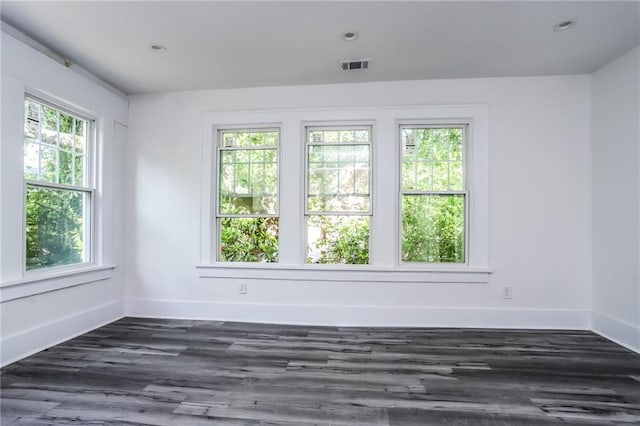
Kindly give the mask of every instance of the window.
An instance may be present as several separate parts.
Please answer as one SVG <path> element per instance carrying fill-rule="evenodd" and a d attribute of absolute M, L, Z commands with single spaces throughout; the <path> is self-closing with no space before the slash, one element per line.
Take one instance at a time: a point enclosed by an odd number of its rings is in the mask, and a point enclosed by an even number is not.
<path fill-rule="evenodd" d="M 200 263 L 197 267 L 202 277 L 233 279 L 241 274 L 244 279 L 389 282 L 487 283 L 490 274 L 488 232 L 489 214 L 489 115 L 487 105 L 418 105 L 402 107 L 290 109 L 215 112 L 207 113 L 203 119 L 210 137 L 203 141 Z M 264 160 L 264 170 L 271 170 L 273 183 L 265 179 L 258 187 L 253 177 Z M 239 152 L 250 149 L 271 151 L 271 160 L 258 153 L 258 159 Z M 243 142 L 253 133 L 267 133 L 276 131 L 269 143 L 264 136 L 254 135 L 255 143 Z M 278 182 L 278 173 L 285 177 Z"/>
<path fill-rule="evenodd" d="M 26 228 L 25 248 L 26 252 L 25 269 L 30 270 L 92 262 L 91 240 L 92 208 L 94 190 L 90 173 L 92 138 L 92 126 L 90 121 L 31 97 L 26 97 L 24 123 L 24 165 Z"/>
<path fill-rule="evenodd" d="M 347 127 L 306 127 L 306 193 L 305 212 L 307 220 L 307 263 L 369 264 L 369 237 L 370 217 L 372 213 L 370 174 L 371 152 L 371 126 L 351 126 Z"/>
<path fill-rule="evenodd" d="M 465 152 L 466 126 L 444 126 L 404 125 L 400 127 L 401 143 L 401 219 L 401 261 L 406 262 L 447 263 L 466 263 L 466 211 L 467 201 L 465 165 Z"/>
<path fill-rule="evenodd" d="M 279 183 L 278 168 L 279 129 L 231 129 L 218 131 L 218 200 L 217 204 L 218 242 L 218 260 L 234 262 L 277 262 L 279 249 L 278 234 L 279 221 L 278 212 L 279 197 L 278 192 Z"/>

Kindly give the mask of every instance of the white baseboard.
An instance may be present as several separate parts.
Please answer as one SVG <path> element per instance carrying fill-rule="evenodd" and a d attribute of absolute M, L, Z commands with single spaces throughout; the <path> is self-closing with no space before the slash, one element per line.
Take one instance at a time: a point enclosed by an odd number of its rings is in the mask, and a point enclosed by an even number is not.
<path fill-rule="evenodd" d="M 106 304 L 61 318 L 38 327 L 32 328 L 10 336 L 3 336 L 0 345 L 0 365 L 4 366 L 36 353 L 77 336 L 86 333 L 123 317 L 123 300 L 117 300 Z"/>
<path fill-rule="evenodd" d="M 126 300 L 125 315 L 132 317 L 172 318 L 248 322 L 336 326 L 361 326 L 448 327 L 487 328 L 567 329 L 588 330 L 590 323 L 590 311 L 584 310 L 493 309 L 477 308 L 440 308 L 428 307 L 368 306 L 314 305 L 245 304 L 216 302 L 202 302 L 132 298 Z"/>
<path fill-rule="evenodd" d="M 594 311 L 592 314 L 592 330 L 606 338 L 627 348 L 635 352 L 640 353 L 640 326 L 629 323 Z"/>

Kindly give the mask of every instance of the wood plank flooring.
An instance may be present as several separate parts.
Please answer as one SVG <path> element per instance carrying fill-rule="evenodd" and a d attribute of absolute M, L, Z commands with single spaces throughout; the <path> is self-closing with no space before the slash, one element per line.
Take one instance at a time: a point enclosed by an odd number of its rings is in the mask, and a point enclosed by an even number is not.
<path fill-rule="evenodd" d="M 315 327 L 222 322 L 125 318 L 1 369 L 1 424 L 160 425 L 469 425 L 499 425 L 518 426 L 541 425 L 619 425 L 640 424 L 640 356 L 591 332 L 510 330 Z"/>

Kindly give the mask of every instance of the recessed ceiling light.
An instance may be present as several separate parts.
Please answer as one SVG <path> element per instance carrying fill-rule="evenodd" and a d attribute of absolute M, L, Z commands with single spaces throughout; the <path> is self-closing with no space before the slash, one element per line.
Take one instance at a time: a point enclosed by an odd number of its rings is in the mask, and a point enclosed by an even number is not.
<path fill-rule="evenodd" d="M 553 29 L 557 32 L 564 31 L 569 29 L 575 26 L 576 22 L 575 20 L 563 20 L 565 21 L 561 21 L 554 25 Z"/>
<path fill-rule="evenodd" d="M 156 43 L 152 43 L 148 45 L 148 48 L 152 51 L 158 53 L 164 52 L 166 51 L 166 47 L 164 45 Z"/>
<path fill-rule="evenodd" d="M 344 33 L 343 34 L 343 39 L 346 41 L 352 41 L 358 38 L 358 34 L 357 32 L 349 31 Z"/>

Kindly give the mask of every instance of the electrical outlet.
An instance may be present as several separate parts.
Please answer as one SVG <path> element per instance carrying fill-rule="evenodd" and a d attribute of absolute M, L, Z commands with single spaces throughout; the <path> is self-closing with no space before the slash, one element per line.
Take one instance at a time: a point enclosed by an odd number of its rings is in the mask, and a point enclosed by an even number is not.
<path fill-rule="evenodd" d="M 247 294 L 247 282 L 245 281 L 241 281 L 238 289 L 238 293 L 241 294 Z"/>
<path fill-rule="evenodd" d="M 512 299 L 512 287 L 507 286 L 502 288 L 502 299 L 506 299 L 507 300 Z"/>

